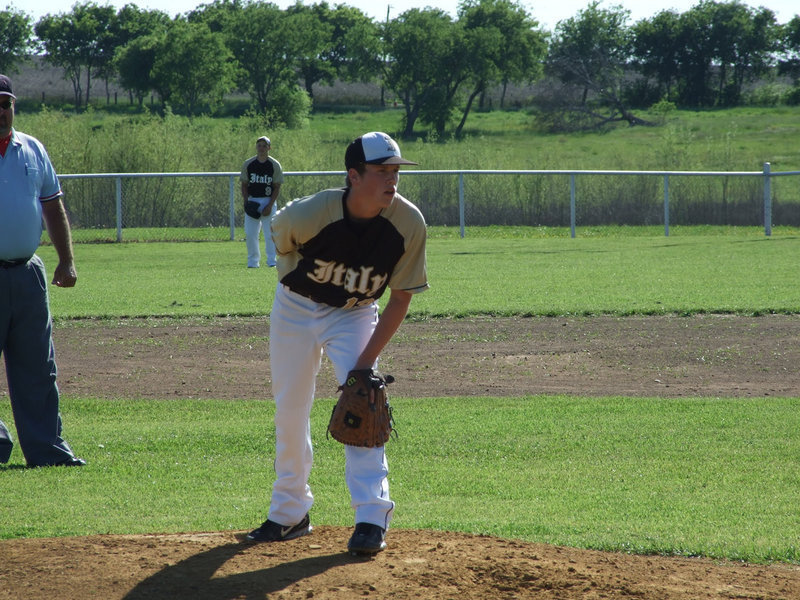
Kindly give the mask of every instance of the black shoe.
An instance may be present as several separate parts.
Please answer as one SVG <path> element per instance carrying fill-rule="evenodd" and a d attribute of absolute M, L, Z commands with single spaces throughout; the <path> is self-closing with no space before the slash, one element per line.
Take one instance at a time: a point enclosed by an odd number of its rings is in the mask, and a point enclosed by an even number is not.
<path fill-rule="evenodd" d="M 13 443 L 11 435 L 6 426 L 0 420 L 0 463 L 5 463 L 9 460 L 13 447 Z"/>
<path fill-rule="evenodd" d="M 77 457 L 73 457 L 66 460 L 55 464 L 54 466 L 84 466 L 87 464 L 85 460 Z"/>
<path fill-rule="evenodd" d="M 7 463 L 10 457 L 13 448 L 13 444 L 9 443 L 0 443 L 0 463 Z"/>
<path fill-rule="evenodd" d="M 255 542 L 272 542 L 289 540 L 309 534 L 313 529 L 310 523 L 309 515 L 307 513 L 300 523 L 293 526 L 284 526 L 268 519 L 258 528 L 247 534 L 247 540 Z"/>
<path fill-rule="evenodd" d="M 354 555 L 372 555 L 384 550 L 387 546 L 384 540 L 385 534 L 385 530 L 379 526 L 369 523 L 362 522 L 356 524 L 354 532 L 348 543 L 348 551 Z"/>

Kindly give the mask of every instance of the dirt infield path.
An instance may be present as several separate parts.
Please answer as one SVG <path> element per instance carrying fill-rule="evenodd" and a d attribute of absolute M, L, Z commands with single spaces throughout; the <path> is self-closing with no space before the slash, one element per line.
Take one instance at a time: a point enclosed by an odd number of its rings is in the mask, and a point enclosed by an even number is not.
<path fill-rule="evenodd" d="M 443 319 L 405 323 L 382 355 L 380 369 L 396 377 L 392 395 L 411 397 L 478 395 L 511 396 L 538 394 L 657 396 L 669 397 L 698 396 L 800 396 L 800 316 L 775 315 L 756 317 L 704 315 L 691 317 L 489 318 L 455 320 Z M 74 322 L 57 325 L 54 335 L 63 394 L 107 397 L 269 398 L 268 322 L 267 318 L 177 321 Z M 328 364 L 324 363 L 318 382 L 318 394 L 334 397 L 336 384 Z"/>
<path fill-rule="evenodd" d="M 388 549 L 373 560 L 356 560 L 343 552 L 350 530 L 321 526 L 311 536 L 278 545 L 251 545 L 241 542 L 241 532 L 224 532 L 0 541 L 0 599 L 149 599 L 202 600 L 274 598 L 293 599 L 405 598 L 446 599 L 543 598 L 732 599 L 800 599 L 800 566 L 724 564 L 704 559 L 684 559 L 595 552 L 479 536 L 429 531 L 391 530 Z M 800 395 L 800 316 L 706 316 L 433 320 L 406 323 L 383 356 L 381 369 L 397 377 L 393 394 L 406 397 L 544 394 L 755 397 Z M 62 394 L 117 398 L 263 398 L 269 396 L 268 319 L 173 320 L 59 323 L 55 335 Z M 317 383 L 321 395 L 334 396 L 335 385 L 330 367 L 325 364 Z M 8 395 L 1 366 L 0 396 Z"/>

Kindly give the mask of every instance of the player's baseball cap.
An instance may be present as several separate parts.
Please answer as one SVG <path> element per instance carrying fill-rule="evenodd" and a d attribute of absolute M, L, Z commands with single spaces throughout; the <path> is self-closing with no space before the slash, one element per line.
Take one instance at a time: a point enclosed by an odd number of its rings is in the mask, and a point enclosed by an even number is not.
<path fill-rule="evenodd" d="M 262 136 L 258 138 L 257 137 L 256 143 L 260 142 L 258 141 L 263 141 L 269 146 L 271 146 L 271 142 L 269 138 L 266 136 Z"/>
<path fill-rule="evenodd" d="M 0 95 L 7 95 L 12 98 L 16 99 L 16 97 L 13 93 L 11 80 L 7 76 L 0 74 Z"/>
<path fill-rule="evenodd" d="M 357 168 L 360 163 L 370 164 L 418 165 L 418 163 L 403 159 L 398 144 L 388 135 L 381 132 L 371 132 L 358 137 L 348 146 L 345 156 L 345 165 L 347 169 Z"/>

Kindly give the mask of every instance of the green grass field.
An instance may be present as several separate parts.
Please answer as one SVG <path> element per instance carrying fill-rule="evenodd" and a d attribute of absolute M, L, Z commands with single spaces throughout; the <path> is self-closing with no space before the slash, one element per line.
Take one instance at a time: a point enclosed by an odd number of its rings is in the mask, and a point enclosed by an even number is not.
<path fill-rule="evenodd" d="M 565 230 L 555 237 L 536 229 L 472 228 L 463 240 L 454 229 L 440 228 L 430 231 L 428 267 L 431 290 L 417 297 L 411 305 L 411 318 L 476 315 L 655 314 L 800 312 L 796 272 L 800 246 L 800 230 L 776 230 L 770 238 L 757 228 L 720 228 L 678 229 L 669 236 L 629 234 L 637 228 L 621 228 L 615 235 L 606 230 L 601 235 L 584 234 L 573 240 Z M 268 313 L 276 280 L 275 270 L 243 270 L 246 255 L 243 241 L 199 243 L 82 244 L 75 247 L 80 279 L 76 289 L 51 289 L 52 310 L 56 318 L 247 315 Z M 49 246 L 39 251 L 52 270 L 55 253 Z"/>
<path fill-rule="evenodd" d="M 589 548 L 675 555 L 698 555 L 756 562 L 799 562 L 800 516 L 796 498 L 800 475 L 800 398 L 596 398 L 531 396 L 518 398 L 392 398 L 402 423 L 400 440 L 390 442 L 391 486 L 398 507 L 394 526 L 408 528 L 439 528 Z M 123 533 L 237 530 L 251 528 L 265 517 L 272 480 L 272 403 L 268 401 L 133 400 L 63 397 L 62 406 L 67 438 L 90 463 L 83 469 L 24 469 L 18 448 L 9 466 L 0 467 L 4 495 L 0 507 L 0 538 Z M 800 238 L 797 231 L 717 230 L 676 232 L 672 235 L 591 235 L 575 239 L 522 230 L 485 230 L 461 239 L 447 231 L 432 230 L 427 261 L 432 289 L 413 300 L 411 318 L 481 315 L 655 314 L 800 312 L 796 275 Z M 75 289 L 51 289 L 55 320 L 166 315 L 174 318 L 266 314 L 271 303 L 275 270 L 244 268 L 245 244 L 237 242 L 79 245 L 76 250 L 80 281 Z M 312 519 L 319 524 L 349 525 L 352 518 L 344 485 L 342 448 L 323 434 L 334 398 L 319 398 L 311 418 L 317 456 L 311 482 L 317 498 Z M 50 272 L 55 265 L 52 248 L 40 249 Z M 13 424 L 8 402 L 0 404 L 0 419 Z"/>
<path fill-rule="evenodd" d="M 797 502 L 800 400 L 781 398 L 737 400 L 720 399 L 582 398 L 562 397 L 393 399 L 396 415 L 401 415 L 400 438 L 389 443 L 391 487 L 397 509 L 393 526 L 407 528 L 440 528 L 587 548 L 689 556 L 700 555 L 750 561 L 800 561 Z M 84 469 L 0 469 L 3 480 L 0 534 L 2 538 L 123 533 L 239 530 L 251 528 L 265 519 L 272 479 L 272 403 L 267 401 L 116 401 L 112 399 L 67 398 L 62 407 L 70 440 L 90 463 Z M 324 434 L 334 399 L 318 399 L 311 417 L 316 459 L 311 481 L 316 497 L 312 518 L 318 524 L 349 526 L 353 521 L 343 475 L 343 449 Z M 4 420 L 9 417 L 6 405 L 0 413 Z"/>

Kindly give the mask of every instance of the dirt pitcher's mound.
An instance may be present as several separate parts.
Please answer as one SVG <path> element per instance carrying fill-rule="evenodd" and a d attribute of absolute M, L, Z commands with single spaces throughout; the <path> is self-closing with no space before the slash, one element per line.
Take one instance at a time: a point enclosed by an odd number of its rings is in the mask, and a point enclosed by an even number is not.
<path fill-rule="evenodd" d="M 699 600 L 705 598 L 800 599 L 800 567 L 783 565 L 761 566 L 716 563 L 711 560 L 639 556 L 564 548 L 489 537 L 446 532 L 391 530 L 388 538 L 389 548 L 372 559 L 352 557 L 345 550 L 350 528 L 320 526 L 310 536 L 276 544 L 252 544 L 242 541 L 242 533 L 204 533 L 173 535 L 116 536 L 0 541 L 0 597 L 33 600 L 139 599 L 210 600 L 278 598 L 284 599 L 421 598 L 432 600 L 456 599 L 543 598 L 551 599 L 638 598 Z"/>

